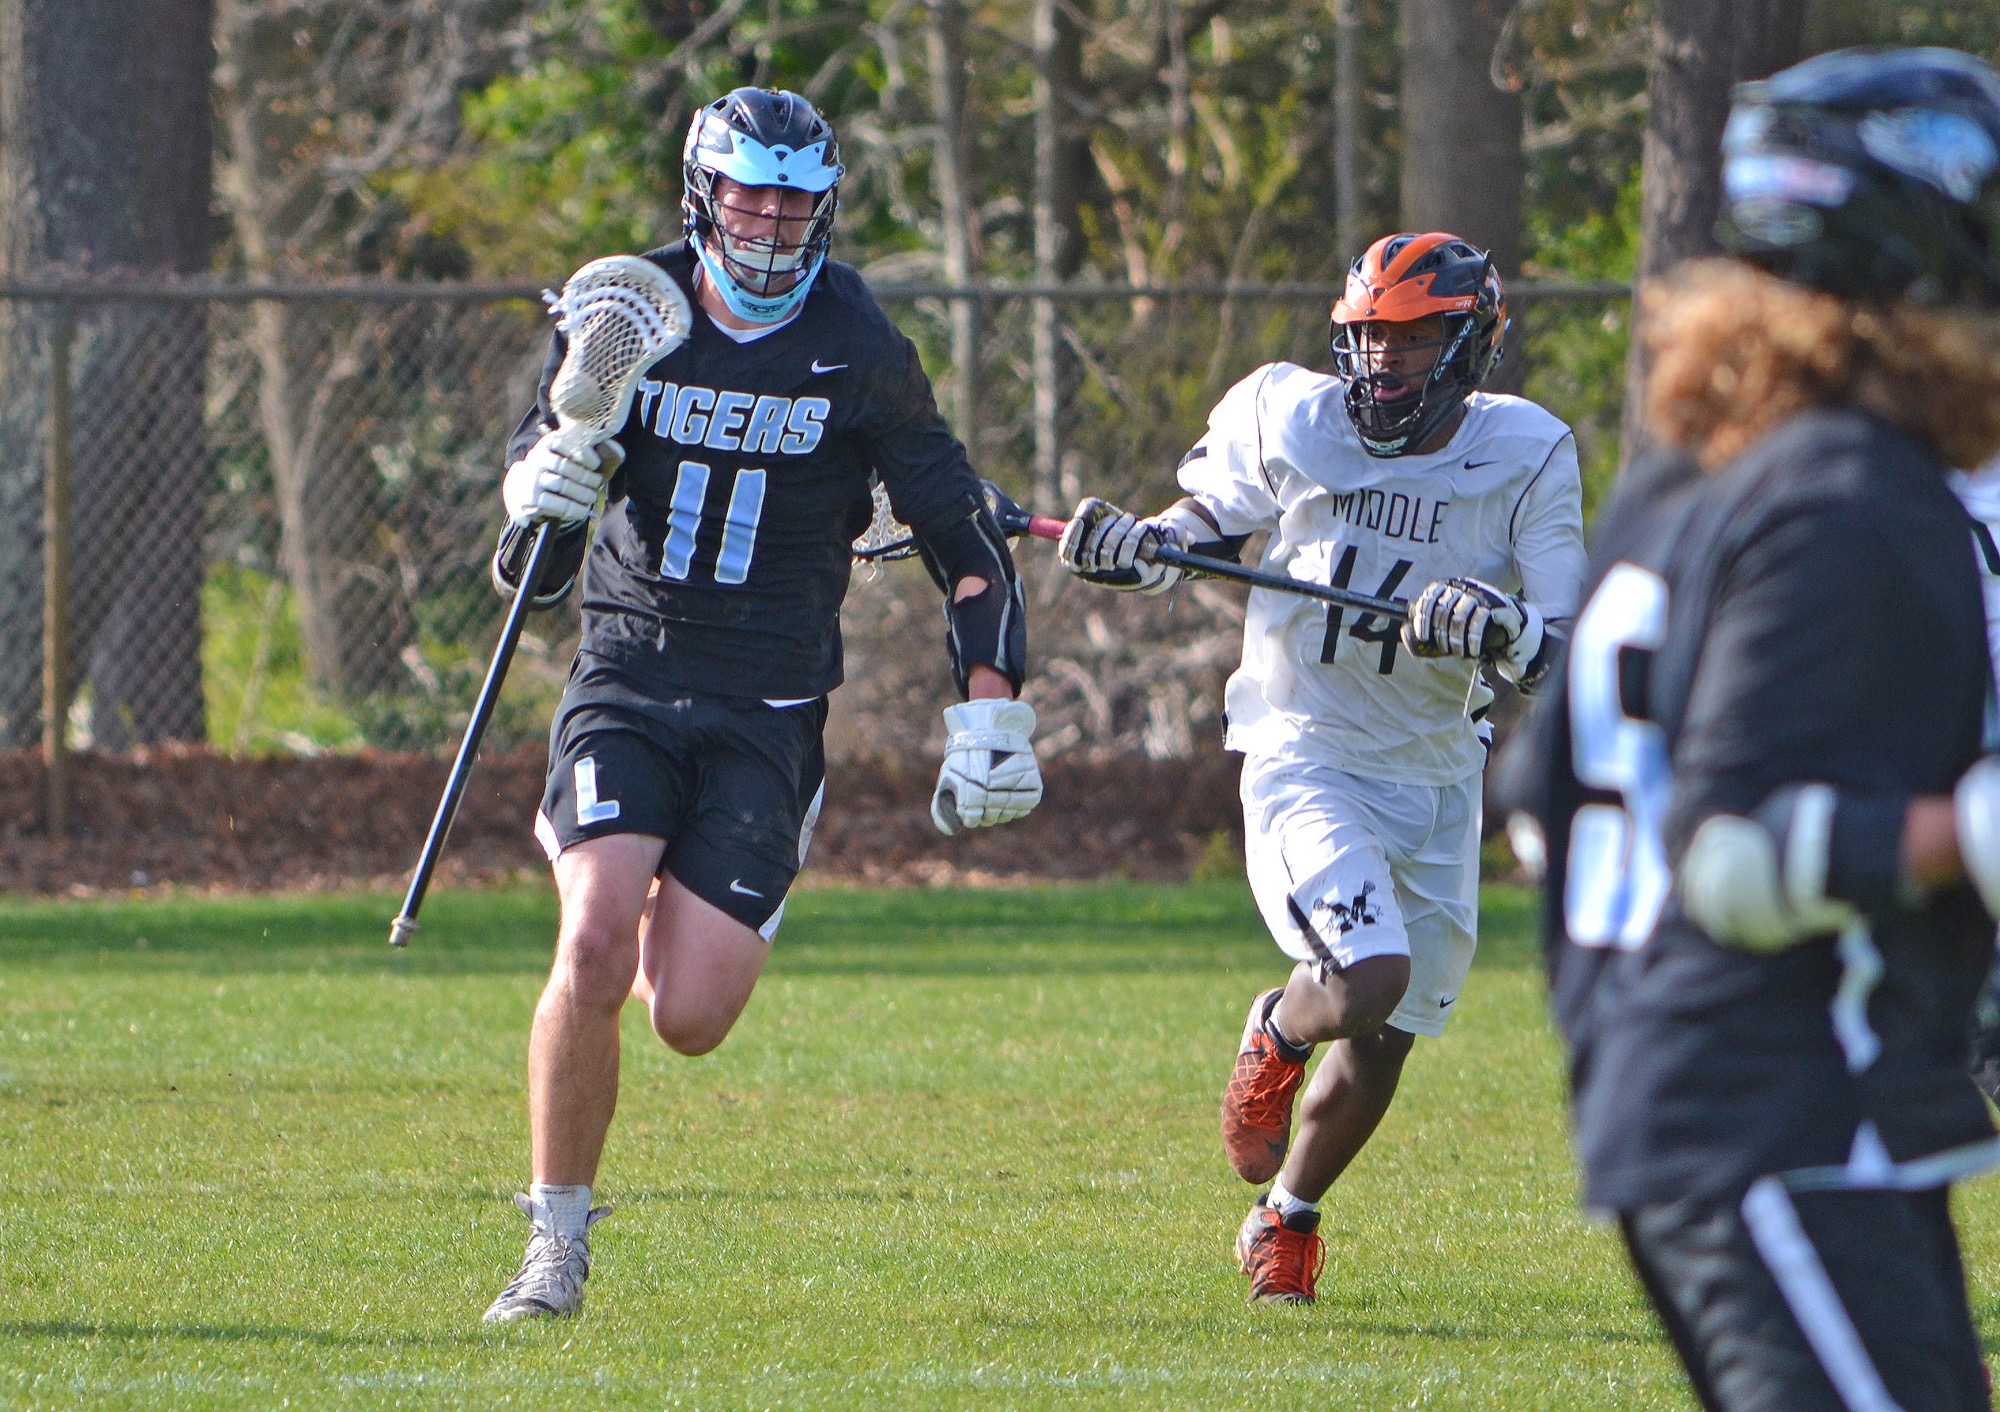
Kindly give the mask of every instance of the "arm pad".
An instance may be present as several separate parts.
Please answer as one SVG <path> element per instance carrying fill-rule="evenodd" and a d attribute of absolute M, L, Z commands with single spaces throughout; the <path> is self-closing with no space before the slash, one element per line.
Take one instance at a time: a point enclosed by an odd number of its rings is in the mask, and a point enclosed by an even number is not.
<path fill-rule="evenodd" d="M 947 642 L 955 681 L 962 696 L 967 691 L 971 666 L 988 665 L 1003 674 L 1017 693 L 1025 677 L 1027 652 L 1025 600 L 1006 540 L 983 499 L 968 497 L 962 508 L 927 525 L 914 528 L 922 561 L 946 596 Z M 969 577 L 985 578 L 988 588 L 961 601 L 952 601 L 957 584 Z"/>
<path fill-rule="evenodd" d="M 551 528 L 555 540 L 545 560 L 542 576 L 529 606 L 547 610 L 568 598 L 584 562 L 588 545 L 588 524 L 579 523 Z M 492 585 L 501 597 L 511 599 L 517 592 L 537 526 L 516 524 L 510 520 L 505 524 L 491 566 Z"/>

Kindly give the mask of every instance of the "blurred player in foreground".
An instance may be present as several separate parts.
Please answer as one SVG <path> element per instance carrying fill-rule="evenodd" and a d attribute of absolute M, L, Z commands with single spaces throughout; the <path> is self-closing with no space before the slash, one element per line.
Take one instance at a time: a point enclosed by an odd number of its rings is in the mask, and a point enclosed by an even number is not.
<path fill-rule="evenodd" d="M 1332 316 L 1334 376 L 1283 363 L 1261 367 L 1227 393 L 1177 473 L 1187 497 L 1147 520 L 1091 498 L 1080 504 L 1060 544 L 1064 563 L 1090 582 L 1157 593 L 1172 587 L 1180 571 L 1147 561 L 1158 544 L 1234 559 L 1250 534 L 1268 532 L 1264 570 L 1389 597 L 1416 591 L 1407 622 L 1378 620 L 1263 587 L 1250 592 L 1242 664 L 1226 687 L 1227 748 L 1246 754 L 1241 779 L 1250 885 L 1275 940 L 1296 963 L 1288 982 L 1254 997 L 1221 1114 L 1226 1155 L 1246 1182 L 1276 1181 L 1244 1219 L 1236 1247 L 1254 1302 L 1310 1302 L 1323 1258 L 1318 1203 L 1386 1114 L 1415 1035 L 1440 1036 L 1470 967 L 1476 939 L 1487 667 L 1531 691 L 1553 659 L 1584 569 L 1577 451 L 1568 427 L 1530 401 L 1477 391 L 1499 358 L 1507 320 L 1503 288 L 1487 254 L 1444 232 L 1384 237 L 1357 259 Z M 1304 1096 L 1297 1141 L 1290 1144 L 1293 1107 L 1315 1046 L 1330 1046 Z"/>
<path fill-rule="evenodd" d="M 528 1058 L 533 1184 L 517 1201 L 533 1223 L 524 1263 L 485 1315 L 495 1322 L 575 1312 L 589 1269 L 590 1192 L 618 1093 L 619 1013 L 629 993 L 646 1002 L 658 1037 L 684 1055 L 712 1051 L 734 1026 L 764 966 L 823 798 L 822 732 L 829 692 L 842 680 L 838 611 L 850 577 L 850 543 L 871 521 L 870 476 L 878 476 L 948 597 L 948 650 L 967 703 L 946 708 L 948 748 L 932 812 L 945 832 L 1018 819 L 1041 798 L 1029 706 L 1014 700 L 1025 666 L 1024 609 L 1009 551 L 960 445 L 942 422 L 917 356 L 850 266 L 827 260 L 841 171 L 834 131 L 808 102 L 790 93 L 740 88 L 696 113 L 684 153 L 686 239 L 648 256 L 684 287 L 698 312 L 690 339 L 654 367 L 619 438 L 577 462 L 552 443 L 547 389 L 565 351 L 558 334 L 538 401 L 512 439 L 503 493 L 511 520 L 494 565 L 506 585 L 519 579 L 532 525 L 560 525 L 562 561 L 536 589 L 553 602 L 583 570 L 582 645 L 553 724 L 547 788 L 535 829 L 551 859 L 562 903 L 555 962 L 535 1016 Z M 604 494 L 611 506 L 585 563 L 588 524 Z"/>
<path fill-rule="evenodd" d="M 1992 677 L 1968 520 L 1946 484 L 1947 467 L 1977 465 L 2000 449 L 2000 83 L 1987 65 L 1948 50 L 1831 53 L 1739 90 L 1724 141 L 1725 233 L 1739 259 L 1695 264 L 1643 297 L 1652 355 L 1645 416 L 1664 452 L 1634 464 L 1600 522 L 1591 583 L 1561 675 L 1501 763 L 1501 797 L 1522 804 L 1521 840 L 1548 859 L 1545 916 L 1554 1012 L 1570 1048 L 1575 1134 L 1589 1207 L 1617 1216 L 1635 1267 L 1707 1408 L 1956 1412 L 1990 1405 L 1948 1204 L 1949 1183 L 2000 1162 L 2000 1141 L 1965 1067 L 1966 1018 L 1991 958 L 2000 897 L 2000 758 L 1982 755 Z"/>

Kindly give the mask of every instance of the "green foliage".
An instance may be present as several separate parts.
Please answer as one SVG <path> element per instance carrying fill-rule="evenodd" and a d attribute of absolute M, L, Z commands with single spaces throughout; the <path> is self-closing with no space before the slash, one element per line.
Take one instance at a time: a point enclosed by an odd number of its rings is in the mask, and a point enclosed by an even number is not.
<path fill-rule="evenodd" d="M 1522 333 L 1528 345 L 1527 395 L 1560 413 L 1575 429 L 1583 475 L 1586 516 L 1594 512 L 1617 469 L 1631 311 L 1624 299 L 1599 304 L 1547 304 L 1527 310 Z M 1527 271 L 1531 276 L 1554 279 L 1631 281 L 1636 270 L 1640 176 L 1636 160 L 1629 169 L 1611 210 L 1593 213 L 1559 226 L 1546 209 L 1530 209 L 1526 219 Z"/>
<path fill-rule="evenodd" d="M 38 1407 L 244 1406 L 1162 1407 L 1683 1408 L 1684 1386 L 1610 1235 L 1580 1217 L 1524 893 L 1488 891 L 1488 942 L 1448 1039 L 1418 1045 L 1394 1111 L 1327 1207 L 1323 1301 L 1310 1311 L 1246 1308 L 1229 1245 L 1250 1193 L 1218 1158 L 1213 1114 L 1249 995 L 1285 969 L 1239 881 L 1193 886 L 1124 885 L 998 892 L 810 890 L 798 896 L 740 1032 L 703 1061 L 672 1056 L 627 1007 L 621 1101 L 599 1188 L 616 1213 L 597 1230 L 586 1314 L 557 1326 L 485 1330 L 477 1316 L 517 1263 L 526 1227 L 506 1198 L 526 1174 L 521 1059 L 555 921 L 547 891 L 435 895 L 409 954 L 383 946 L 389 896 L 0 905 L 0 1176 L 9 1197 L 0 1250 L 10 1272 L 0 1399 Z M 1974 1274 L 1994 1268 L 1990 1192 L 1966 1196 Z"/>
<path fill-rule="evenodd" d="M 344 708 L 315 687 L 309 676 L 294 596 L 282 579 L 226 562 L 212 568 L 203 593 L 203 677 L 211 746 L 231 754 L 286 754 L 354 751 L 368 746 L 394 750 L 452 749 L 463 731 L 489 660 L 491 634 L 472 639 L 423 634 L 414 649 L 411 691 L 374 693 Z M 543 737 L 562 683 L 562 664 L 552 646 L 530 626 L 485 738 L 492 749 L 503 750 Z M 469 615 L 445 612 L 432 615 L 463 627 Z"/>

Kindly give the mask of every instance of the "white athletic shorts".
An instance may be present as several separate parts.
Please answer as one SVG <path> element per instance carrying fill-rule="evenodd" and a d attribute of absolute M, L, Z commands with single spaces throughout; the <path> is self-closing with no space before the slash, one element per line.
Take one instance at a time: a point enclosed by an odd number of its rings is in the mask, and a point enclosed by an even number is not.
<path fill-rule="evenodd" d="M 1343 967 L 1375 955 L 1407 955 L 1411 962 L 1411 985 L 1388 1023 L 1409 1032 L 1438 1037 L 1468 975 L 1476 944 L 1482 785 L 1478 775 L 1448 786 L 1403 784 L 1357 776 L 1329 766 L 1290 758 L 1249 756 L 1241 776 L 1248 878 L 1258 906 L 1279 947 L 1291 958 Z"/>

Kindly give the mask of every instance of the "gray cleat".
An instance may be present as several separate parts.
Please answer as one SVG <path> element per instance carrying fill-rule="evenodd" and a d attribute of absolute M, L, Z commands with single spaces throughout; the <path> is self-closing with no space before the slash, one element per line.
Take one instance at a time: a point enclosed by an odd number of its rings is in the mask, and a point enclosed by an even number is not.
<path fill-rule="evenodd" d="M 588 1229 L 611 1211 L 609 1206 L 595 1208 L 588 1213 L 584 1234 L 568 1238 L 556 1235 L 537 1213 L 533 1199 L 523 1192 L 514 1197 L 516 1205 L 532 1220 L 531 1234 L 520 1270 L 484 1314 L 484 1322 L 493 1323 L 571 1315 L 579 1312 L 590 1264 Z"/>

